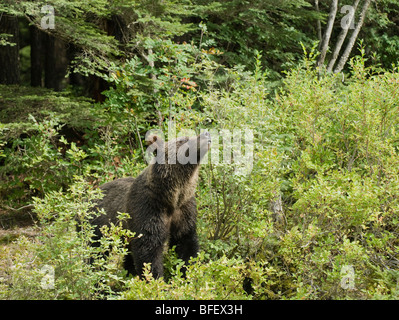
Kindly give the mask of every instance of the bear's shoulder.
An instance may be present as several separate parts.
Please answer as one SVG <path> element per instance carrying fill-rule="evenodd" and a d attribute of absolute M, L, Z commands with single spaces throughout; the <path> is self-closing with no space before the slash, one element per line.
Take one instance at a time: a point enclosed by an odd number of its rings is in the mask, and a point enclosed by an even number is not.
<path fill-rule="evenodd" d="M 135 178 L 129 177 L 125 177 L 127 178 L 122 178 L 116 179 L 112 181 L 107 182 L 100 186 L 101 189 L 103 190 L 107 190 L 116 188 L 118 189 L 122 188 L 127 188 L 131 186 L 135 180 Z"/>

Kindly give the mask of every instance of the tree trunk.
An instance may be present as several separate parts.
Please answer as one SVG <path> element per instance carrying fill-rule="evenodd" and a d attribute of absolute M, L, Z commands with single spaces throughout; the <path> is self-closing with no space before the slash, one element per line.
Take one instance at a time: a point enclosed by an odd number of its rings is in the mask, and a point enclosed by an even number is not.
<path fill-rule="evenodd" d="M 19 53 L 19 31 L 18 18 L 1 12 L 0 17 L 0 34 L 6 34 L 13 35 L 6 40 L 16 44 L 12 46 L 10 45 L 0 46 L 0 84 L 19 84 L 20 80 Z"/>
<path fill-rule="evenodd" d="M 351 36 L 345 50 L 340 59 L 333 73 L 337 73 L 341 72 L 348 59 L 353 47 L 355 43 L 359 32 L 364 22 L 367 11 L 369 6 L 371 2 L 371 0 L 366 0 L 363 6 L 362 11 L 360 15 L 359 21 L 356 26 L 356 27 Z"/>
<path fill-rule="evenodd" d="M 70 85 L 87 89 L 88 79 L 88 78 L 78 73 L 74 72 L 72 71 L 74 70 L 70 70 L 69 77 L 69 83 Z M 69 43 L 68 46 L 67 51 L 67 55 L 68 61 L 73 61 L 79 53 L 80 51 L 73 43 Z"/>
<path fill-rule="evenodd" d="M 327 53 L 329 43 L 332 32 L 333 27 L 338 7 L 338 0 L 333 0 L 332 2 L 328 20 L 326 30 L 323 38 L 323 42 L 321 46 L 321 51 L 318 63 L 318 67 L 321 67 L 324 63 L 325 58 Z"/>
<path fill-rule="evenodd" d="M 331 72 L 335 64 L 344 41 L 347 35 L 349 28 L 349 24 L 347 28 L 342 28 L 341 32 L 338 37 L 336 45 L 334 50 L 333 55 L 328 65 L 327 70 L 327 71 Z M 355 2 L 353 6 L 353 15 L 350 20 L 356 19 L 355 18 L 355 14 L 360 0 L 355 0 Z"/>
<path fill-rule="evenodd" d="M 319 42 L 319 46 L 318 50 L 322 49 L 321 48 L 322 38 L 322 31 L 320 19 L 318 17 L 317 22 L 317 33 Z M 320 13 L 319 6 L 319 1 L 317 0 L 315 0 L 315 7 L 318 14 Z"/>
<path fill-rule="evenodd" d="M 50 89 L 55 87 L 54 86 L 56 81 L 55 68 L 56 61 L 55 52 L 55 40 L 53 36 L 49 34 L 46 34 L 45 37 L 45 65 L 44 63 L 45 69 L 45 87 Z"/>
<path fill-rule="evenodd" d="M 337 43 L 335 46 L 334 52 L 332 57 L 328 65 L 327 70 L 327 71 L 331 72 L 334 67 L 336 61 L 337 61 L 339 53 L 345 40 L 347 33 L 348 35 L 349 25 L 348 28 L 342 28 L 341 32 L 338 37 Z M 351 22 L 354 18 L 355 20 L 355 15 L 357 7 L 359 4 L 360 0 L 355 0 L 355 2 L 353 5 L 353 15 L 351 18 Z"/>
<path fill-rule="evenodd" d="M 102 93 L 104 91 L 109 89 L 109 86 L 107 82 L 103 79 L 95 75 L 89 75 L 89 77 L 87 80 L 87 85 L 88 85 L 87 89 L 89 92 L 90 97 L 96 101 L 94 102 L 104 102 L 106 98 Z"/>
<path fill-rule="evenodd" d="M 50 34 L 46 34 L 45 39 L 45 87 L 59 91 L 63 89 L 66 72 L 67 70 L 68 62 L 65 43 L 60 39 L 56 38 Z"/>
<path fill-rule="evenodd" d="M 43 34 L 36 26 L 32 25 L 30 28 L 30 33 L 31 55 L 31 86 L 36 87 L 36 86 L 41 87 L 42 85 L 43 61 L 43 54 L 44 54 L 42 37 L 43 39 Z"/>
<path fill-rule="evenodd" d="M 160 110 L 160 102 L 157 98 L 155 105 L 155 107 L 158 119 L 157 120 L 159 128 L 162 129 L 163 116 Z M 151 69 L 154 69 L 155 67 L 154 61 L 147 57 L 149 57 L 153 55 L 153 51 L 152 48 L 149 48 L 148 51 L 148 56 L 146 56 L 146 60 L 147 60 Z M 154 82 L 155 85 L 155 83 L 157 79 L 156 75 L 153 72 L 151 75 L 151 78 Z M 156 97 L 158 91 L 155 86 L 154 86 L 153 93 L 154 93 L 154 97 Z"/>

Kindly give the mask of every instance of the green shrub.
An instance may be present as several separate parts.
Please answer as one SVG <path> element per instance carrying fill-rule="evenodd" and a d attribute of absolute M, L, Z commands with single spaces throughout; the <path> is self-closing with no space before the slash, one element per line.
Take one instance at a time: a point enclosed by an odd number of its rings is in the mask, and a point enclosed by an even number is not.
<path fill-rule="evenodd" d="M 399 99 L 397 91 L 399 73 L 397 69 L 390 72 L 365 67 L 365 59 L 361 56 L 351 60 L 352 70 L 348 83 L 343 84 L 339 75 L 326 74 L 320 78 L 310 62 L 290 72 L 286 78 L 284 91 L 277 96 L 276 102 L 280 109 L 280 132 L 286 132 L 288 127 L 294 134 L 289 143 L 294 156 L 288 161 L 292 171 L 288 174 L 292 192 L 285 195 L 293 204 L 287 206 L 287 226 L 279 245 L 278 254 L 292 275 L 292 282 L 298 286 L 298 293 L 291 297 L 322 298 L 381 298 L 380 292 L 384 292 L 386 298 L 396 298 L 397 292 L 398 246 L 396 235 L 398 216 L 398 130 Z M 352 269 L 353 287 L 348 288 L 341 283 L 343 269 Z"/>
<path fill-rule="evenodd" d="M 67 140 L 61 133 L 63 125 L 57 114 L 53 113 L 39 122 L 30 114 L 30 129 L 23 135 L 27 136 L 14 139 L 11 144 L 2 143 L 3 147 L 1 154 L 4 162 L 0 169 L 0 176 L 2 180 L 0 187 L 0 193 L 4 202 L 21 204 L 29 201 L 32 196 L 44 196 L 47 192 L 61 189 L 66 190 L 72 182 L 75 175 L 85 176 L 97 183 L 104 183 L 114 176 L 119 177 L 130 175 L 135 175 L 143 169 L 143 165 L 138 163 L 140 159 L 144 159 L 142 150 L 137 149 L 133 150 L 131 145 L 126 141 L 130 139 L 117 130 L 110 130 L 110 126 L 100 127 L 84 136 L 91 141 L 85 145 L 79 147 L 76 142 Z"/>
<path fill-rule="evenodd" d="M 169 263 L 167 264 L 170 275 L 168 280 L 160 279 L 153 279 L 148 267 L 144 273 L 144 279 L 141 280 L 137 277 L 130 279 L 127 283 L 127 289 L 121 296 L 122 299 L 136 300 L 141 299 L 191 300 L 234 300 L 238 299 L 243 300 L 263 297 L 275 298 L 273 291 L 278 284 L 276 280 L 279 276 L 278 272 L 272 267 L 253 262 L 248 262 L 235 258 L 228 258 L 224 256 L 215 260 L 209 259 L 209 255 L 202 251 L 197 258 L 191 260 L 190 264 L 186 267 L 185 277 L 181 271 L 182 261 L 177 260 L 172 251 L 168 257 Z"/>
<path fill-rule="evenodd" d="M 125 273 L 121 267 L 121 260 L 126 251 L 126 242 L 134 235 L 127 231 L 122 229 L 122 221 L 126 219 L 125 215 L 120 214 L 120 223 L 103 230 L 104 235 L 99 246 L 94 247 L 91 245 L 94 232 L 94 228 L 90 223 L 91 218 L 103 213 L 89 211 L 92 206 L 90 202 L 102 196 L 99 188 L 95 190 L 78 177 L 67 193 L 55 192 L 48 192 L 43 199 L 34 198 L 35 211 L 38 215 L 39 221 L 37 228 L 38 236 L 32 239 L 21 237 L 16 241 L 18 249 L 14 254 L 8 266 L 9 280 L 7 284 L 8 288 L 4 290 L 2 298 L 9 299 L 100 299 L 112 296 L 123 287 Z"/>
<path fill-rule="evenodd" d="M 133 278 L 127 282 L 127 291 L 122 294 L 121 298 L 130 300 L 145 299 L 166 299 L 181 300 L 204 299 L 243 299 L 248 298 L 243 289 L 242 285 L 245 273 L 243 265 L 234 259 L 221 258 L 215 261 L 203 262 L 204 254 L 202 254 L 192 262 L 186 271 L 186 278 L 182 277 L 179 265 L 172 271 L 173 275 L 167 282 L 162 279 L 154 280 L 148 268 L 144 273 L 144 279 Z"/>

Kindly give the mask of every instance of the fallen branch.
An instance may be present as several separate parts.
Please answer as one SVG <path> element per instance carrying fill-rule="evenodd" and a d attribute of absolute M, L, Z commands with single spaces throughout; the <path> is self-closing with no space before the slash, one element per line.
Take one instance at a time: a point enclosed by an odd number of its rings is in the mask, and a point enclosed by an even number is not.
<path fill-rule="evenodd" d="M 2 207 L 8 210 L 10 210 L 14 212 L 17 212 L 25 209 L 29 209 L 34 208 L 34 205 L 32 204 L 28 204 L 30 205 L 26 205 L 17 209 L 4 205 Z"/>

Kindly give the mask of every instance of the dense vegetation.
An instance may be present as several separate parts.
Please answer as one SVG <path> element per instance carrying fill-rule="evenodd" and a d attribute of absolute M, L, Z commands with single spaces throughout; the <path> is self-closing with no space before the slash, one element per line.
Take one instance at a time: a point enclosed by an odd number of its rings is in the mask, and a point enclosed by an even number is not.
<path fill-rule="evenodd" d="M 367 16 L 342 72 L 327 71 L 341 34 L 340 18 L 331 19 L 335 1 L 304 1 L 210 1 L 54 0 L 55 29 L 41 30 L 42 7 L 47 1 L 2 1 L 0 9 L 6 20 L 0 20 L 0 67 L 8 73 L 0 73 L 0 298 L 6 299 L 399 299 L 399 255 L 399 69 L 398 4 L 394 0 L 356 1 L 358 19 L 362 8 L 367 8 Z M 117 225 L 103 230 L 105 235 L 99 248 L 89 246 L 93 230 L 88 221 L 96 213 L 90 212 L 90 200 L 102 197 L 96 186 L 116 178 L 136 175 L 146 166 L 144 136 L 149 129 L 160 129 L 169 138 L 186 130 L 207 129 L 216 136 L 208 161 L 202 165 L 197 195 L 199 232 L 201 251 L 182 275 L 182 263 L 171 250 L 165 254 L 165 279 L 153 279 L 148 271 L 143 279 L 127 277 L 121 266 L 126 241 L 133 236 Z M 228 139 L 241 141 L 241 149 L 226 153 Z M 331 45 L 322 62 L 324 41 Z M 329 21 L 334 29 L 330 36 L 326 37 Z M 343 0 L 339 8 L 350 3 Z M 111 247 L 109 256 L 102 255 Z"/>

